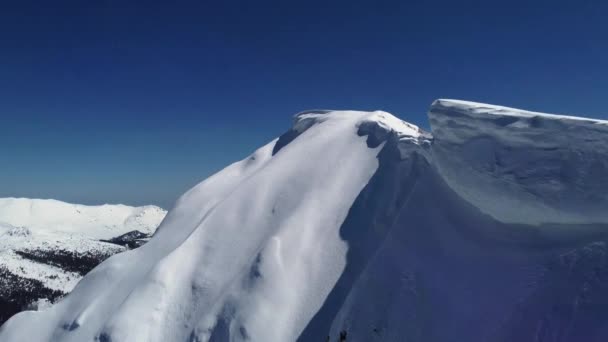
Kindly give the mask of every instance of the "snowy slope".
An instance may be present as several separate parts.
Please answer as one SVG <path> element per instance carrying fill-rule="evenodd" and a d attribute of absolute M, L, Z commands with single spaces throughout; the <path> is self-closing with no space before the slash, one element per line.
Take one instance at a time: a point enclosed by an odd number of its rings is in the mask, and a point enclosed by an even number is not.
<path fill-rule="evenodd" d="M 431 135 L 384 112 L 313 111 L 297 114 L 291 129 L 244 160 L 231 165 L 183 194 L 146 246 L 111 257 L 84 277 L 68 297 L 45 311 L 20 313 L 0 329 L 0 341 L 326 341 L 606 341 L 608 335 L 608 228 L 602 209 L 608 176 L 603 170 L 606 145 L 605 122 L 527 112 L 514 109 L 453 100 L 438 100 L 430 107 Z"/>
<path fill-rule="evenodd" d="M 164 210 L 154 206 L 132 207 L 121 205 L 87 206 L 66 203 L 54 200 L 24 199 L 5 198 L 0 200 L 0 272 L 5 279 L 0 285 L 0 323 L 17 311 L 21 311 L 24 305 L 32 305 L 39 299 L 46 299 L 52 301 L 71 291 L 84 274 L 105 259 L 114 254 L 125 251 L 125 247 L 100 241 L 103 237 L 111 237 L 135 230 L 140 230 L 149 234 L 153 233 L 165 214 Z"/>

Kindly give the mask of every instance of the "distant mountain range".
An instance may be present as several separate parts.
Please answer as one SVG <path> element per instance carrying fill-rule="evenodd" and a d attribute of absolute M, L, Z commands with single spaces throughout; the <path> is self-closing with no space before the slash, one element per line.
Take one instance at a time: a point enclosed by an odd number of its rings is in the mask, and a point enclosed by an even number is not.
<path fill-rule="evenodd" d="M 87 206 L 51 200 L 16 198 L 0 198 L 0 324 L 14 314 L 26 308 L 35 309 L 40 306 L 47 306 L 69 293 L 85 274 L 111 255 L 139 246 L 151 236 L 166 214 L 164 210 L 155 206 L 133 207 L 122 205 Z"/>

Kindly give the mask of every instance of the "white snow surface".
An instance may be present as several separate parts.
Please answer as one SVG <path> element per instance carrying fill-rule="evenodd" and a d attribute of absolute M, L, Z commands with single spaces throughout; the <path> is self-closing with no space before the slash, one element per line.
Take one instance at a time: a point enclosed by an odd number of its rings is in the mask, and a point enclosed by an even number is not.
<path fill-rule="evenodd" d="M 566 301 L 578 285 L 551 288 L 562 275 L 554 266 L 549 283 L 542 283 L 544 274 L 530 274 L 563 251 L 563 247 L 540 248 L 554 241 L 535 234 L 537 225 L 561 224 L 573 235 L 578 234 L 573 224 L 606 223 L 604 208 L 608 184 L 606 173 L 606 122 L 536 113 L 457 100 L 437 100 L 429 112 L 433 136 L 384 112 L 310 111 L 296 115 L 289 140 L 277 150 L 277 138 L 240 162 L 234 163 L 183 194 L 147 245 L 113 256 L 84 277 L 64 300 L 41 312 L 22 312 L 11 319 L 0 329 L 0 341 L 92 341 L 109 342 L 138 341 L 311 341 L 336 340 L 343 331 L 348 333 L 347 341 L 514 341 L 549 328 L 554 309 L 551 294 Z M 586 282 L 586 293 L 594 294 L 594 286 Z M 521 316 L 530 327 L 517 325 Z M 567 331 L 563 335 L 577 330 L 574 322 Z"/>

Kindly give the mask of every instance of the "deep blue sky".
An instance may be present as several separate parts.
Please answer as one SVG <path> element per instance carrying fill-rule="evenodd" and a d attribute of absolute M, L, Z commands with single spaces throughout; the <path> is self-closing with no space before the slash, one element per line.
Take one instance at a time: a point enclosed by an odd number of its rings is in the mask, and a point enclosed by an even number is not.
<path fill-rule="evenodd" d="M 608 118 L 605 102 L 608 89 L 608 7 L 604 1 L 477 1 L 400 1 L 390 2 L 368 1 L 213 1 L 178 2 L 80 1 L 2 1 L 0 8 L 0 197 L 11 196 L 52 198 L 90 204 L 113 202 L 170 206 L 180 193 L 228 163 L 242 158 L 289 127 L 292 114 L 308 108 L 383 109 L 409 121 L 427 127 L 425 111 L 433 99 L 442 97 L 474 100 L 549 112 Z"/>

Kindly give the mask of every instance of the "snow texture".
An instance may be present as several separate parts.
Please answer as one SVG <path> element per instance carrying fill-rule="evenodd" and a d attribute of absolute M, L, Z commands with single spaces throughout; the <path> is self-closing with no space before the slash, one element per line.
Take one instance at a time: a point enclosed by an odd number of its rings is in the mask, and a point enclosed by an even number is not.
<path fill-rule="evenodd" d="M 147 245 L 113 256 L 84 277 L 69 296 L 44 311 L 20 313 L 0 329 L 0 341 L 191 341 L 438 341 L 604 341 L 608 339 L 608 225 L 603 211 L 608 175 L 605 171 L 606 122 L 537 113 L 455 100 L 437 100 L 429 111 L 432 135 L 385 112 L 309 111 L 296 115 L 292 129 L 247 157 L 215 174 L 181 196 Z"/>

